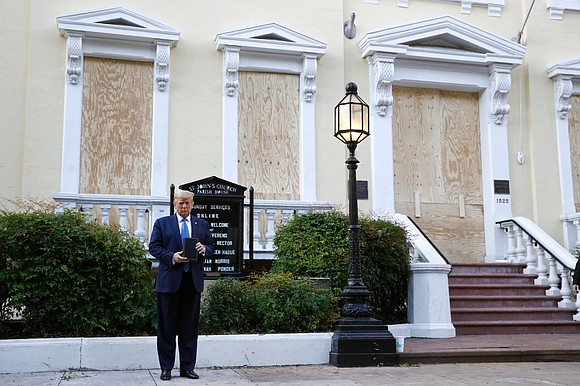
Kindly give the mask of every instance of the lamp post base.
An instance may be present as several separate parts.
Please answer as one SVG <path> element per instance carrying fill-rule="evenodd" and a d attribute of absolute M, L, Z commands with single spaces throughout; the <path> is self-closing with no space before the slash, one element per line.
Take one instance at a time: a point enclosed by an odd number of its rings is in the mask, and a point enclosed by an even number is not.
<path fill-rule="evenodd" d="M 330 355 L 330 364 L 339 367 L 359 367 L 382 366 L 391 366 L 399 364 L 399 356 L 396 351 L 396 341 L 392 334 L 389 332 L 388 327 L 376 319 L 369 317 L 343 317 L 336 325 L 332 339 Z"/>

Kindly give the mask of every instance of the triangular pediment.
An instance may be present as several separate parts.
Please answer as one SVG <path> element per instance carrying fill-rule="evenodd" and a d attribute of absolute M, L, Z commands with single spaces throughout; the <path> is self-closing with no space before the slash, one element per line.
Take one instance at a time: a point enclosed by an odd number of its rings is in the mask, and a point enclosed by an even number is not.
<path fill-rule="evenodd" d="M 359 47 L 364 58 L 378 52 L 396 55 L 397 58 L 402 58 L 470 63 L 479 63 L 483 64 L 498 63 L 520 64 L 525 54 L 526 50 L 524 46 L 462 21 L 451 16 L 443 16 L 436 18 L 369 32 L 361 40 Z"/>
<path fill-rule="evenodd" d="M 61 35 L 77 32 L 82 33 L 86 37 L 102 37 L 117 38 L 129 40 L 149 41 L 158 40 L 171 41 L 174 45 L 178 41 L 180 32 L 176 29 L 163 23 L 144 16 L 122 7 L 117 7 L 80 13 L 64 15 L 57 17 L 58 27 Z"/>
<path fill-rule="evenodd" d="M 308 36 L 276 23 L 270 23 L 251 27 L 224 32 L 217 35 L 215 40 L 217 49 L 220 50 L 226 47 L 238 47 L 243 50 L 260 52 L 281 53 L 309 53 L 319 55 L 325 54 L 326 44 L 314 38 Z"/>

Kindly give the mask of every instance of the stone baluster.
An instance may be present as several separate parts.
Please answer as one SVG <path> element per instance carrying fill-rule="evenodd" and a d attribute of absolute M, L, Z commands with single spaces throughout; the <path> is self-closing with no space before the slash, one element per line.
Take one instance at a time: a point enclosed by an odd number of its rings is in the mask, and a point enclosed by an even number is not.
<path fill-rule="evenodd" d="M 87 222 L 91 221 L 94 217 L 93 212 L 93 204 L 91 203 L 85 203 L 80 206 L 79 211 L 86 214 L 87 217 L 86 218 Z"/>
<path fill-rule="evenodd" d="M 286 224 L 292 218 L 294 211 L 290 209 L 283 209 L 282 212 L 282 224 Z"/>
<path fill-rule="evenodd" d="M 119 224 L 120 228 L 124 231 L 128 231 L 128 214 L 129 206 L 127 205 L 120 205 L 118 206 L 119 216 Z"/>
<path fill-rule="evenodd" d="M 551 296 L 560 296 L 560 291 L 559 287 L 560 281 L 557 270 L 557 263 L 555 259 L 548 253 L 546 255 L 546 259 L 548 263 L 549 270 L 548 283 L 550 286 L 550 288 L 546 290 L 546 295 Z"/>
<path fill-rule="evenodd" d="M 575 224 L 576 230 L 576 244 L 575 242 L 576 249 L 580 249 L 580 219 L 577 219 L 573 221 L 574 226 Z"/>
<path fill-rule="evenodd" d="M 576 293 L 576 299 L 575 306 L 577 310 L 577 313 L 573 316 L 573 320 L 578 321 L 580 321 L 580 294 L 578 293 Z"/>
<path fill-rule="evenodd" d="M 145 215 L 147 208 L 147 207 L 142 205 L 138 205 L 137 207 L 136 205 L 137 219 L 137 225 L 136 229 L 134 233 L 137 238 L 139 238 L 140 241 L 144 243 L 145 241 L 146 234 L 145 225 Z"/>
<path fill-rule="evenodd" d="M 526 252 L 526 259 L 525 259 L 527 264 L 526 268 L 524 270 L 524 274 L 531 274 L 536 275 L 537 273 L 536 264 L 536 258 L 534 255 L 534 249 L 532 240 L 531 236 L 530 236 L 526 234 L 525 236 Z"/>
<path fill-rule="evenodd" d="M 537 269 L 538 277 L 534 280 L 534 284 L 543 286 L 548 284 L 548 279 L 547 274 L 548 270 L 545 264 L 545 252 L 544 248 L 538 244 L 536 253 L 537 257 Z"/>
<path fill-rule="evenodd" d="M 571 299 L 572 291 L 570 284 L 570 271 L 566 267 L 562 267 L 561 272 L 561 283 L 562 283 L 560 292 L 563 299 L 557 304 L 561 308 L 572 309 L 576 308 L 574 303 Z"/>
<path fill-rule="evenodd" d="M 266 234 L 268 222 L 266 220 L 266 210 L 261 208 L 258 212 L 258 240 L 259 244 L 262 246 L 262 249 L 266 249 L 267 240 L 266 239 Z"/>
<path fill-rule="evenodd" d="M 261 243 L 260 244 L 261 239 L 260 222 L 260 215 L 262 211 L 261 209 L 254 209 L 254 211 L 252 214 L 252 220 L 254 224 L 253 234 L 252 237 L 254 244 L 254 250 L 260 247 Z"/>
<path fill-rule="evenodd" d="M 276 209 L 274 208 L 268 208 L 267 210 L 266 208 L 267 222 L 267 226 L 265 235 L 266 239 L 266 249 L 273 249 L 273 240 L 275 236 L 275 223 L 274 218 L 275 220 Z"/>
<path fill-rule="evenodd" d="M 100 205 L 101 213 L 101 223 L 104 225 L 109 225 L 109 220 L 111 205 L 109 204 L 102 204 Z"/>
<path fill-rule="evenodd" d="M 516 263 L 526 263 L 526 249 L 524 246 L 523 240 L 523 236 L 524 232 L 520 229 L 522 228 L 517 227 L 515 231 L 516 245 L 515 252 L 516 256 L 515 261 L 516 259 Z"/>
<path fill-rule="evenodd" d="M 508 245 L 506 253 L 508 262 L 513 263 L 511 262 L 515 262 L 516 258 L 515 237 L 514 225 L 510 224 L 509 226 L 508 224 L 507 235 L 507 243 Z"/>

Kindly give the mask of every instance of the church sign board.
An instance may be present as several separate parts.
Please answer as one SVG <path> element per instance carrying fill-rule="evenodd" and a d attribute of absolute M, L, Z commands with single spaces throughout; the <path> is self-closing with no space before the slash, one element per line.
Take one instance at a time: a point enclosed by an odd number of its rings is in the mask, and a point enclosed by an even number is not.
<path fill-rule="evenodd" d="M 194 204 L 191 214 L 208 222 L 214 243 L 214 255 L 204 260 L 204 269 L 206 278 L 216 278 L 220 276 L 236 276 L 241 275 L 243 268 L 243 245 L 245 187 L 238 185 L 215 176 L 180 185 L 179 189 L 194 192 Z"/>

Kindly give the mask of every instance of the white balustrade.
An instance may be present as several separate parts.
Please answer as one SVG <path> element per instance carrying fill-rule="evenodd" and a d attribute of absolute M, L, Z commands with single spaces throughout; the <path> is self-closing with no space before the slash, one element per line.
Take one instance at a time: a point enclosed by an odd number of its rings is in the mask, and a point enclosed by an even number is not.
<path fill-rule="evenodd" d="M 61 205 L 59 211 L 67 210 L 78 210 L 87 214 L 89 220 L 95 219 L 104 224 L 118 224 L 121 229 L 131 232 L 142 242 L 146 245 L 155 220 L 170 213 L 169 197 L 81 194 L 55 193 L 52 198 Z M 284 223 L 297 214 L 311 212 L 329 211 L 333 209 L 333 204 L 329 202 L 309 202 L 265 200 L 255 200 L 254 205 L 254 212 L 249 215 L 249 202 L 247 201 L 244 207 L 246 223 L 244 227 L 249 230 L 249 221 L 253 221 L 253 233 L 251 237 L 254 251 L 258 254 L 257 258 L 268 259 L 274 258 L 274 240 L 277 228 L 280 224 Z M 246 237 L 244 237 L 244 251 L 249 251 L 250 237 L 247 230 L 241 230 Z"/>
<path fill-rule="evenodd" d="M 550 286 L 545 292 L 547 296 L 554 296 L 561 297 L 557 307 L 577 310 L 577 313 L 573 316 L 573 320 L 580 321 L 580 296 L 572 291 L 570 274 L 574 267 L 576 260 L 568 250 L 557 243 L 536 225 L 529 220 L 518 216 L 512 220 L 500 222 L 500 226 L 507 232 L 507 246 L 506 255 L 509 263 L 517 263 L 526 262 L 526 267 L 522 273 L 535 275 L 534 284 L 541 286 Z M 563 218 L 564 222 L 568 221 L 576 226 L 578 239 L 580 241 L 580 217 L 569 218 Z M 579 247 L 577 240 L 575 248 Z"/>

